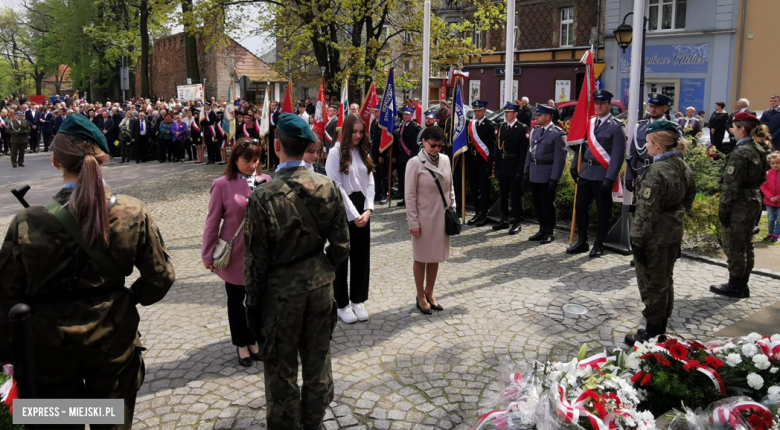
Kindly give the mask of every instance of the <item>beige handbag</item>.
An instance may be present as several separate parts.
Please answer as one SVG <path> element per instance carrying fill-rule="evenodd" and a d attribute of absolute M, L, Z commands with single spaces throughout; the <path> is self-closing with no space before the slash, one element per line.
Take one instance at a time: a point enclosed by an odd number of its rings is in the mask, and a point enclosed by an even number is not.
<path fill-rule="evenodd" d="M 218 238 L 218 241 L 212 253 L 213 262 L 212 264 L 215 269 L 225 269 L 230 263 L 231 253 L 233 244 L 241 231 L 243 230 L 243 221 L 237 230 L 232 239 L 228 242 L 222 239 Z"/>

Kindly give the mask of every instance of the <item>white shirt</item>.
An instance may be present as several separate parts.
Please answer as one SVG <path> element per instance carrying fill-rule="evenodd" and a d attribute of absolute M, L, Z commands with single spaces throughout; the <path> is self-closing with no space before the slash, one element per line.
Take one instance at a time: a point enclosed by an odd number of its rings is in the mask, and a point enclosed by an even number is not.
<path fill-rule="evenodd" d="M 309 124 L 309 116 L 305 111 L 300 115 L 299 115 L 301 118 L 305 120 L 306 124 Z"/>
<path fill-rule="evenodd" d="M 352 221 L 358 217 L 365 211 L 374 209 L 374 200 L 375 194 L 373 173 L 369 171 L 366 166 L 362 161 L 358 148 L 356 147 L 351 150 L 351 156 L 352 160 L 348 175 L 339 171 L 341 154 L 340 147 L 340 142 L 336 142 L 333 147 L 328 156 L 325 164 L 327 175 L 343 190 L 342 197 L 347 196 L 355 192 L 361 192 L 365 197 L 365 204 L 361 211 L 357 209 L 348 197 L 343 199 L 348 221 Z"/>

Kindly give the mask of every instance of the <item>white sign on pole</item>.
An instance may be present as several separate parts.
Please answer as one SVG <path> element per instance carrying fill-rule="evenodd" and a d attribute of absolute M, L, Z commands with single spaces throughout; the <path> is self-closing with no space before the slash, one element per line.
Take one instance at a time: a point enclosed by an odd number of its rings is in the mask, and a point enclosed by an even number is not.
<path fill-rule="evenodd" d="M 469 82 L 470 86 L 469 95 L 470 93 L 469 103 L 473 103 L 481 98 L 481 80 L 471 80 Z"/>
<path fill-rule="evenodd" d="M 505 80 L 500 80 L 501 96 L 501 102 L 499 108 L 503 108 L 507 102 L 512 102 L 518 98 L 518 88 L 519 80 L 513 80 L 512 82 L 511 97 L 508 101 L 506 98 L 507 91 L 505 85 Z"/>
<path fill-rule="evenodd" d="M 571 88 L 571 80 L 555 80 L 555 95 L 554 100 L 559 103 L 565 102 L 570 100 Z"/>
<path fill-rule="evenodd" d="M 177 97 L 182 101 L 187 101 L 204 100 L 203 84 L 194 84 L 192 85 L 185 85 L 177 86 Z"/>

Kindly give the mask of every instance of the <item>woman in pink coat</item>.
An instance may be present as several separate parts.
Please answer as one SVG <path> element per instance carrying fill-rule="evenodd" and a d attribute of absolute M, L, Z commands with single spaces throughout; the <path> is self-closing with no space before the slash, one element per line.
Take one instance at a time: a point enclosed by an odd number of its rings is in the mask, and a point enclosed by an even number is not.
<path fill-rule="evenodd" d="M 405 181 L 405 198 L 408 221 L 411 236 L 414 262 L 413 270 L 417 292 L 416 305 L 423 314 L 430 315 L 433 310 L 442 311 L 443 307 L 439 305 L 434 295 L 434 287 L 439 265 L 449 258 L 450 238 L 445 231 L 445 204 L 433 176 L 437 178 L 441 187 L 447 207 L 455 209 L 455 199 L 450 160 L 446 155 L 440 154 L 444 138 L 443 130 L 436 125 L 424 129 L 421 137 L 424 147 L 416 156 L 410 159 L 406 168 Z"/>
<path fill-rule="evenodd" d="M 232 341 L 237 348 L 239 364 L 246 367 L 251 366 L 253 360 L 260 360 L 255 339 L 247 325 L 244 303 L 245 291 L 243 255 L 243 234 L 239 232 L 232 247 L 229 265 L 223 269 L 213 268 L 213 252 L 219 238 L 228 242 L 232 240 L 236 232 L 242 227 L 246 212 L 246 200 L 253 188 L 263 180 L 270 181 L 270 177 L 266 175 L 257 176 L 255 172 L 261 150 L 259 146 L 246 139 L 241 139 L 232 150 L 230 157 L 223 175 L 213 181 L 201 250 L 203 265 L 224 280 L 227 294 L 228 317 Z"/>

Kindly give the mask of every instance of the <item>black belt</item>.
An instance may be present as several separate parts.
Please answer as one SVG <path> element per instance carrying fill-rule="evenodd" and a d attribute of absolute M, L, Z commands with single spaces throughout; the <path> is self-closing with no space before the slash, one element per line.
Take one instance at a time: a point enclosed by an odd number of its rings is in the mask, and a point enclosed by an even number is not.
<path fill-rule="evenodd" d="M 554 160 L 542 160 L 532 159 L 531 162 L 532 164 L 541 165 L 550 165 L 554 164 Z"/>
<path fill-rule="evenodd" d="M 587 159 L 582 161 L 591 166 L 596 166 L 603 167 L 600 162 L 597 161 L 597 160 L 593 160 Z"/>
<path fill-rule="evenodd" d="M 41 295 L 27 296 L 28 301 L 39 304 L 45 304 L 71 302 L 92 299 L 107 295 L 124 288 L 124 285 L 113 285 L 109 286 L 104 286 L 82 289 L 69 289 L 50 293 L 46 293 Z"/>
<path fill-rule="evenodd" d="M 502 153 L 502 154 L 501 158 L 506 159 L 512 159 L 520 157 L 520 154 L 516 154 L 510 155 L 511 154 Z"/>

